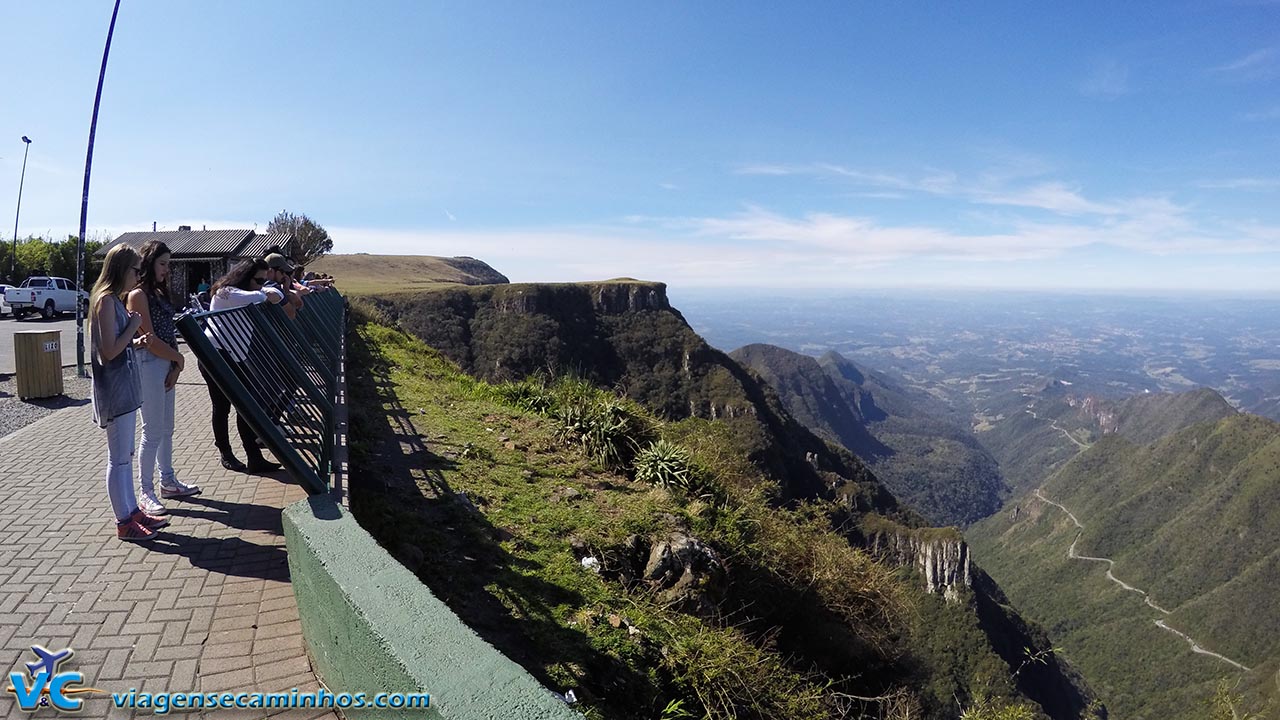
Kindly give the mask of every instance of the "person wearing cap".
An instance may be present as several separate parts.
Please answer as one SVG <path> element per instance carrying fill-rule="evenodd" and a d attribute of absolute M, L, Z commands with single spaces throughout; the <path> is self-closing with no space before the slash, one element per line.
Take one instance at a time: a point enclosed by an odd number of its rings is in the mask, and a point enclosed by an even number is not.
<path fill-rule="evenodd" d="M 292 277 L 294 266 L 285 256 L 279 253 L 271 253 L 264 258 L 269 270 L 269 280 L 267 286 L 279 289 L 285 296 L 286 304 L 282 306 L 289 318 L 293 320 L 303 304 L 302 296 L 309 293 L 310 289 L 295 284 Z"/>

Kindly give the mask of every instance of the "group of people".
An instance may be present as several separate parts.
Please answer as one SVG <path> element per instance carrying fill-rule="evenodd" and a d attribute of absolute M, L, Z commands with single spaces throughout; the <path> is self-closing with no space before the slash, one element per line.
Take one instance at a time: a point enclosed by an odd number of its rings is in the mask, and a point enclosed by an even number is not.
<path fill-rule="evenodd" d="M 170 250 L 163 242 L 152 240 L 137 250 L 123 243 L 111 248 L 90 297 L 90 319 L 93 416 L 106 433 L 108 449 L 107 492 L 116 519 L 118 539 L 136 542 L 152 540 L 169 523 L 163 501 L 199 495 L 200 487 L 179 481 L 173 466 L 173 442 L 176 382 L 186 363 L 177 343 L 174 306 L 169 293 Z M 209 310 L 219 310 L 266 302 L 279 304 L 291 319 L 303 305 L 305 295 L 331 288 L 332 280 L 313 277 L 309 283 L 295 279 L 301 270 L 275 247 L 264 258 L 241 260 L 209 288 Z M 237 427 L 248 462 L 240 462 L 230 445 L 228 427 L 231 403 L 203 365 L 199 366 L 213 406 L 212 420 L 214 439 L 224 468 L 251 473 L 271 472 L 282 467 L 264 457 L 253 429 L 237 413 Z M 248 349 L 234 339 L 211 332 L 208 337 L 234 368 L 244 361 Z M 133 479 L 133 459 L 139 414 L 141 419 L 138 492 Z M 154 478 L 158 467 L 160 478 L 158 492 Z"/>

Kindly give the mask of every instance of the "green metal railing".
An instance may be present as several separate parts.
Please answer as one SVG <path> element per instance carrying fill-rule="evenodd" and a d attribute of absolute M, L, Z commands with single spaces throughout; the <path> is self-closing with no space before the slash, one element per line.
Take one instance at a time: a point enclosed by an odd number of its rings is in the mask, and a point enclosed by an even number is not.
<path fill-rule="evenodd" d="M 277 305 L 263 303 L 226 310 L 186 313 L 176 323 L 189 347 L 213 380 L 293 478 L 312 495 L 329 491 L 337 432 L 335 408 L 340 399 L 346 316 L 346 302 L 335 289 L 306 296 L 304 305 L 292 319 Z"/>

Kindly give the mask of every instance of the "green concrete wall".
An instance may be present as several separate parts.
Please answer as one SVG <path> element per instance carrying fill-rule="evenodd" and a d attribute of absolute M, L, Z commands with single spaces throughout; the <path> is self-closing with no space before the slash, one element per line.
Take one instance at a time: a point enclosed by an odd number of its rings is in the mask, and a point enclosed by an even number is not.
<path fill-rule="evenodd" d="M 282 514 L 289 566 L 304 635 L 317 674 L 331 692 L 425 692 L 431 695 L 429 710 L 345 711 L 348 718 L 440 718 L 447 720 L 582 718 L 525 671 L 484 641 L 360 527 L 350 513 L 326 495 L 316 495 L 287 507 Z"/>

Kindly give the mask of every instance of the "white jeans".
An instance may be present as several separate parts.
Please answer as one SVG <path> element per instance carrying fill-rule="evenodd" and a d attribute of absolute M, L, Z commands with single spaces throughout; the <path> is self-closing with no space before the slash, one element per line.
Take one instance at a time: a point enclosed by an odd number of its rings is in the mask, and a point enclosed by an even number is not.
<path fill-rule="evenodd" d="M 140 375 L 143 404 L 141 408 L 142 424 L 139 471 L 141 490 L 155 497 L 154 472 L 158 462 L 162 484 L 173 486 L 176 480 L 172 457 L 175 405 L 175 388 L 165 389 L 164 383 L 172 362 L 158 357 L 144 349 L 140 354 Z"/>
<path fill-rule="evenodd" d="M 117 523 L 126 520 L 138 506 L 133 488 L 132 462 L 137 416 L 137 410 L 117 417 L 107 423 L 106 429 L 108 448 L 108 466 L 106 476 L 106 488 Z"/>

